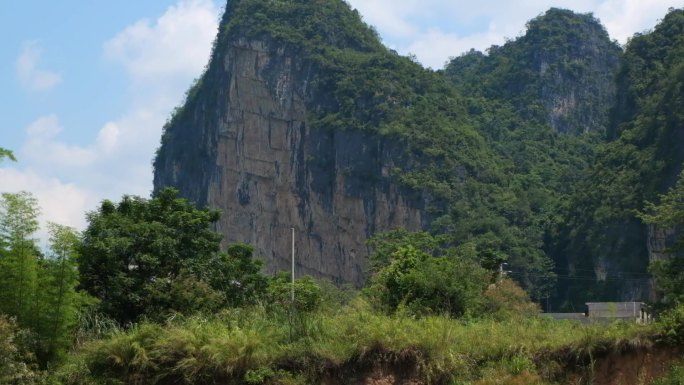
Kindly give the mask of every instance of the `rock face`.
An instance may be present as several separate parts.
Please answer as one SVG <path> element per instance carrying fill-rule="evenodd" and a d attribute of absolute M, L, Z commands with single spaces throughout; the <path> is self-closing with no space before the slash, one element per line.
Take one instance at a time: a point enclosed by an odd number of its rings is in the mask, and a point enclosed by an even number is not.
<path fill-rule="evenodd" d="M 317 75 L 315 66 L 300 57 L 295 49 L 269 38 L 250 39 L 223 34 L 219 39 L 208 70 L 195 89 L 190 91 L 187 103 L 167 126 L 155 163 L 155 189 L 173 185 L 186 197 L 200 204 L 221 209 L 223 213 L 217 230 L 223 234 L 225 242 L 244 242 L 255 246 L 257 255 L 264 259 L 268 271 L 289 270 L 291 249 L 291 227 L 295 230 L 297 275 L 307 274 L 360 285 L 363 281 L 368 250 L 365 243 L 370 234 L 398 227 L 417 230 L 424 226 L 421 200 L 391 182 L 390 172 L 403 150 L 397 143 L 364 132 L 314 129 L 307 125 L 307 115 L 317 96 L 309 87 Z"/>
<path fill-rule="evenodd" d="M 567 280 L 567 296 L 584 301 L 577 293 L 594 297 L 619 295 L 642 296 L 644 283 L 622 273 L 646 271 L 646 229 L 633 214 L 649 195 L 630 193 L 642 183 L 642 172 L 616 173 L 638 164 L 632 161 L 653 129 L 639 126 L 630 145 L 608 144 L 622 150 L 603 163 L 594 157 L 601 132 L 614 139 L 630 128 L 624 121 L 606 129 L 610 120 L 649 122 L 631 111 L 638 98 L 628 98 L 609 114 L 616 101 L 615 76 L 623 53 L 595 18 L 555 8 L 530 22 L 526 35 L 488 51 L 488 55 L 473 51 L 452 61 L 444 71 L 431 72 L 383 47 L 374 31 L 342 0 L 229 0 L 209 66 L 165 128 L 155 163 L 155 190 L 172 185 L 194 202 L 223 210 L 218 229 L 226 242 L 242 241 L 253 245 L 270 272 L 290 269 L 291 229 L 295 229 L 297 272 L 360 285 L 364 280 L 368 236 L 397 227 L 416 230 L 429 228 L 442 235 L 447 246 L 467 246 L 479 259 L 506 258 L 526 289 L 542 293 L 552 283 L 550 254 Z M 664 159 L 684 159 L 679 118 L 668 123 L 678 136 L 663 136 L 652 149 Z M 645 103 L 666 108 L 662 112 L 679 111 L 675 94 L 684 87 L 669 87 L 663 103 Z M 645 77 L 622 69 L 624 82 L 631 93 L 632 80 Z M 579 209 L 565 213 L 562 203 L 570 201 Z M 676 171 L 681 170 L 681 161 L 667 163 Z M 584 176 L 587 169 L 597 175 L 596 180 Z M 641 56 L 635 54 L 634 64 L 642 63 Z M 678 172 L 650 172 L 677 176 Z M 563 215 L 563 226 L 553 223 Z"/>
<path fill-rule="evenodd" d="M 465 92 L 509 102 L 526 120 L 551 125 L 557 132 L 579 134 L 590 132 L 603 132 L 608 121 L 609 111 L 615 100 L 616 87 L 614 79 L 618 69 L 622 49 L 611 40 L 603 26 L 591 14 L 578 14 L 568 10 L 552 8 L 544 14 L 528 22 L 526 34 L 501 46 L 493 46 L 488 49 L 488 56 L 474 50 L 451 61 L 446 69 L 447 75 Z"/>

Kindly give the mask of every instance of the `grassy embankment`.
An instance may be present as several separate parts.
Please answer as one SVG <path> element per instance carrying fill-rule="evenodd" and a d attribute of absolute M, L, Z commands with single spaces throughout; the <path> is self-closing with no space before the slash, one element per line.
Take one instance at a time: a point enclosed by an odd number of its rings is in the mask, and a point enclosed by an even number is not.
<path fill-rule="evenodd" d="M 538 317 L 503 321 L 487 320 L 455 320 L 436 316 L 417 319 L 402 315 L 387 316 L 374 313 L 363 301 L 357 300 L 344 307 L 290 318 L 286 312 L 257 308 L 227 311 L 215 316 L 171 320 L 165 325 L 142 323 L 127 331 L 113 330 L 103 339 L 84 343 L 64 366 L 55 372 L 54 379 L 64 384 L 262 384 L 349 383 L 379 370 L 397 376 L 434 384 L 550 384 L 564 381 L 569 373 L 588 374 L 593 357 L 607 351 L 615 351 L 652 345 L 663 326 L 641 326 L 632 324 L 592 325 L 554 321 Z"/>

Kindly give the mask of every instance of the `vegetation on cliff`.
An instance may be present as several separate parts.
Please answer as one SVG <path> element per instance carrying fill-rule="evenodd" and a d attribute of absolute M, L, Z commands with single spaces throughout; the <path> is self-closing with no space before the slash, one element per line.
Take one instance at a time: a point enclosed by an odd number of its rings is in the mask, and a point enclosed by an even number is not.
<path fill-rule="evenodd" d="M 671 10 L 652 32 L 633 37 L 627 46 L 618 77 L 619 99 L 612 113 L 613 117 L 608 132 L 608 142 L 599 146 L 594 162 L 572 196 L 566 202 L 558 234 L 552 245 L 556 258 L 578 269 L 605 272 L 600 281 L 589 294 L 595 297 L 612 297 L 621 292 L 637 296 L 647 282 L 646 268 L 649 262 L 647 244 L 652 235 L 636 214 L 643 210 L 645 202 L 658 202 L 658 195 L 674 185 L 681 170 L 684 157 L 682 150 L 682 81 L 681 62 L 684 46 L 684 10 Z M 574 298 L 577 303 L 586 299 L 586 284 L 569 284 L 565 298 Z"/>
<path fill-rule="evenodd" d="M 533 123 L 551 126 L 555 131 L 579 134 L 593 132 L 603 133 L 608 122 L 608 113 L 615 96 L 614 78 L 622 51 L 618 44 L 612 41 L 599 21 L 590 14 L 578 14 L 568 10 L 553 8 L 544 14 L 528 22 L 526 34 L 501 46 L 491 46 L 485 54 L 474 50 L 454 59 L 446 66 L 444 73 L 465 95 L 481 97 L 508 105 L 528 124 Z"/>
<path fill-rule="evenodd" d="M 557 197 L 549 196 L 554 187 L 543 186 L 551 178 L 560 185 L 574 178 L 570 171 L 576 164 L 582 165 L 590 151 L 582 141 L 560 139 L 563 150 L 547 155 L 541 151 L 549 143 L 519 138 L 504 149 L 495 149 L 488 137 L 511 123 L 486 101 L 464 98 L 443 74 L 427 70 L 408 58 L 402 57 L 382 46 L 375 33 L 345 3 L 335 0 L 305 1 L 245 1 L 229 1 L 208 73 L 223 61 L 222 52 L 238 42 L 251 39 L 262 41 L 275 52 L 281 49 L 297 63 L 294 68 L 306 68 L 297 80 L 307 85 L 305 98 L 307 114 L 306 125 L 312 130 L 320 132 L 356 131 L 364 133 L 370 139 L 394 144 L 403 150 L 393 160 L 395 167 L 385 176 L 366 165 L 354 165 L 338 171 L 333 159 L 312 157 L 305 159 L 310 169 L 325 175 L 319 183 L 330 185 L 335 181 L 333 173 L 342 172 L 348 180 L 361 180 L 368 184 L 389 182 L 407 189 L 429 218 L 428 229 L 449 246 L 473 249 L 477 262 L 490 268 L 498 268 L 498 263 L 506 261 L 520 283 L 537 299 L 546 297 L 553 282 L 552 263 L 542 247 L 545 230 L 553 215 L 549 208 Z M 188 130 L 187 125 L 173 123 L 195 115 L 194 109 L 182 108 L 167 128 L 156 163 L 158 180 L 166 180 L 159 174 L 170 171 L 163 161 L 175 151 L 169 139 L 177 131 Z M 540 159 L 532 164 L 559 165 L 570 174 L 557 177 L 555 171 L 535 169 L 548 177 L 530 173 L 528 161 L 521 161 L 520 151 L 536 151 Z M 215 89 L 213 82 L 200 80 L 186 106 L 211 97 Z M 554 142 L 556 135 L 545 129 L 535 129 L 534 135 Z M 202 156 L 191 160 L 188 169 L 203 171 Z M 523 134 L 510 132 L 509 139 Z M 483 113 L 472 113 L 479 108 Z"/>

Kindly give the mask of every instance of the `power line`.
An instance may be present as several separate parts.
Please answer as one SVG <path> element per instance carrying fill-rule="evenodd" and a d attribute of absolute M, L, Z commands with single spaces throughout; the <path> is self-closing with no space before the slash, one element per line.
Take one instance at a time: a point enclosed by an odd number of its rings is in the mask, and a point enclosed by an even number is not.
<path fill-rule="evenodd" d="M 565 280 L 588 281 L 603 282 L 607 281 L 614 282 L 642 281 L 649 278 L 651 276 L 639 278 L 619 278 L 607 277 L 603 279 L 598 279 L 597 277 L 568 275 L 560 275 L 556 274 L 556 278 L 561 278 Z M 549 277 L 546 275 L 532 273 L 515 272 L 509 272 L 509 274 L 514 275 L 521 277 Z"/>

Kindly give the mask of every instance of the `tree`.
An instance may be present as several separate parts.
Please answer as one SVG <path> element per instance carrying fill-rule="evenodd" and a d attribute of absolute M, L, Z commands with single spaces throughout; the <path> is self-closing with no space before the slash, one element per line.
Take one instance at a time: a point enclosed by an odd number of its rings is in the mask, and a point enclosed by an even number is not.
<path fill-rule="evenodd" d="M 367 241 L 368 246 L 373 250 L 369 257 L 371 272 L 376 272 L 391 263 L 390 257 L 394 251 L 396 251 L 398 247 L 410 245 L 418 250 L 431 255 L 439 250 L 440 243 L 439 239 L 426 232 L 410 232 L 402 228 L 398 228 L 390 231 L 375 235 Z"/>
<path fill-rule="evenodd" d="M 529 317 L 538 314 L 540 311 L 539 305 L 531 302 L 528 293 L 523 290 L 515 281 L 507 278 L 503 278 L 489 286 L 484 294 L 485 300 L 484 312 L 495 319 L 502 320 L 506 320 Z"/>
<path fill-rule="evenodd" d="M 21 192 L 16 194 L 2 193 L 0 201 L 0 247 L 4 250 L 4 254 L 0 260 L 0 312 L 16 317 L 20 325 L 27 326 L 34 324 L 35 319 L 34 304 L 38 270 L 38 252 L 32 235 L 38 230 L 38 220 L 39 210 L 37 201 L 29 192 Z"/>
<path fill-rule="evenodd" d="M 46 257 L 37 249 L 33 235 L 38 229 L 38 215 L 40 211 L 36 200 L 28 191 L 14 194 L 4 193 L 0 202 L 0 247 L 3 252 L 0 256 L 0 312 L 15 318 L 18 326 L 30 332 L 34 353 L 41 364 L 45 365 L 59 357 L 69 347 L 71 340 L 70 334 L 76 321 L 78 311 L 86 298 L 76 292 L 77 278 L 75 259 L 80 236 L 74 229 L 54 224 L 49 224 L 50 243 L 51 253 Z"/>
<path fill-rule="evenodd" d="M 4 148 L 0 147 L 0 161 L 1 163 L 3 159 L 6 158 L 10 159 L 12 161 L 16 161 L 16 159 L 12 151 L 8 150 Z"/>
<path fill-rule="evenodd" d="M 286 315 L 291 340 L 307 336 L 310 329 L 311 319 L 311 314 L 320 309 L 323 300 L 321 287 L 312 277 L 306 276 L 296 279 L 293 287 L 290 274 L 286 272 L 280 272 L 270 280 L 267 293 L 267 299 L 269 304 L 274 306 L 275 314 Z M 294 302 L 292 299 L 292 290 L 294 290 Z"/>
<path fill-rule="evenodd" d="M 453 257 L 433 257 L 409 245 L 399 247 L 391 256 L 391 263 L 379 271 L 372 279 L 372 283 L 368 292 L 385 311 L 394 312 L 402 306 L 415 315 L 442 314 L 458 317 L 468 314 L 478 314 L 482 305 L 482 295 L 491 277 L 490 273 L 472 261 Z"/>
<path fill-rule="evenodd" d="M 88 302 L 87 296 L 76 291 L 78 284 L 78 274 L 76 262 L 78 256 L 77 251 L 81 241 L 79 233 L 71 227 L 49 223 L 48 228 L 51 254 L 42 261 L 38 274 L 38 288 L 35 296 L 37 305 L 40 309 L 37 315 L 38 320 L 35 330 L 44 340 L 42 351 L 37 352 L 44 361 L 56 358 L 66 351 L 71 343 L 71 332 L 77 323 L 78 313 L 83 304 Z"/>
<path fill-rule="evenodd" d="M 245 302 L 249 292 L 246 288 L 259 285 L 254 277 L 259 265 L 249 261 L 252 252 L 240 247 L 230 249 L 228 255 L 219 254 L 221 236 L 209 228 L 219 219 L 219 212 L 205 208 L 199 209 L 185 199 L 179 198 L 176 189 L 167 188 L 151 199 L 130 196 L 126 196 L 118 203 L 104 201 L 98 210 L 87 214 L 88 224 L 80 251 L 79 264 L 81 287 L 100 300 L 99 309 L 121 323 L 135 322 L 143 316 L 158 318 L 174 312 L 189 313 L 202 310 L 211 311 L 217 307 Z"/>
<path fill-rule="evenodd" d="M 229 245 L 226 253 L 222 253 L 215 256 L 211 261 L 206 277 L 213 287 L 225 294 L 227 304 L 231 306 L 242 306 L 254 303 L 254 301 L 262 297 L 266 292 L 269 283 L 267 277 L 261 274 L 262 262 L 253 258 L 254 249 L 252 246 L 240 243 Z"/>

